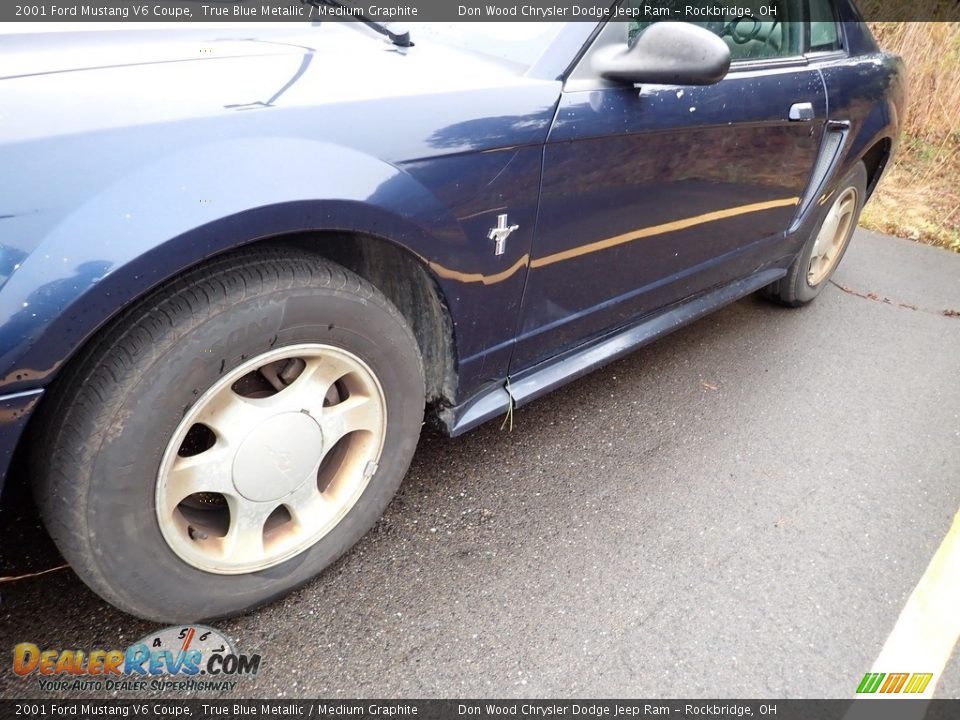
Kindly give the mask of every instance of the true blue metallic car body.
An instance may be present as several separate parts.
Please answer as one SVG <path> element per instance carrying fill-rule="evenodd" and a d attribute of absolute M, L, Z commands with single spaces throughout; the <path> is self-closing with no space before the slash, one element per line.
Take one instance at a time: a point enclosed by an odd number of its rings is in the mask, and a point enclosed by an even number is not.
<path fill-rule="evenodd" d="M 578 87 L 564 82 L 599 26 L 575 22 L 560 30 L 540 59 L 526 68 L 427 40 L 401 50 L 371 33 L 335 22 L 296 30 L 143 32 L 5 37 L 0 61 L 0 483 L 46 389 L 89 339 L 146 291 L 213 256 L 251 243 L 290 239 L 340 253 L 356 237 L 428 277 L 430 287 L 412 294 L 407 311 L 428 300 L 435 303 L 433 337 L 431 396 L 442 424 L 455 435 L 782 276 L 810 231 L 814 211 L 836 180 L 864 159 L 873 188 L 895 146 L 904 103 L 900 60 L 879 51 L 850 4 L 838 3 L 844 50 L 782 62 L 746 64 L 714 86 Z M 518 227 L 498 256 L 488 235 L 502 212 Z M 814 105 L 814 122 L 789 122 L 786 111 L 799 98 Z"/>

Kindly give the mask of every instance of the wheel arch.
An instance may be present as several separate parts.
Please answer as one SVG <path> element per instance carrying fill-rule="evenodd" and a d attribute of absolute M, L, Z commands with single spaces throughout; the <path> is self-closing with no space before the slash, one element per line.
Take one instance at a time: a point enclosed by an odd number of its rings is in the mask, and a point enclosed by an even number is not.
<path fill-rule="evenodd" d="M 132 306 L 181 274 L 228 254 L 261 247 L 293 247 L 341 264 L 373 284 L 390 299 L 410 325 L 420 349 L 424 367 L 427 403 L 433 411 L 455 403 L 459 375 L 453 322 L 443 289 L 427 263 L 409 248 L 383 237 L 361 232 L 340 231 L 300 231 L 267 236 L 196 260 L 160 282 L 143 286 L 140 292 L 108 315 L 63 357 L 53 365 L 44 378 L 44 391 L 25 392 L 30 405 L 10 415 L 10 419 L 18 421 L 11 428 L 10 447 L 4 449 L 5 461 L 0 464 L 0 493 L 4 488 L 4 479 L 11 465 L 24 462 L 23 446 L 29 443 L 35 423 L 28 422 L 44 404 L 56 401 L 56 381 L 97 337 Z M 50 329 L 55 336 L 63 336 L 57 329 Z M 128 273 L 120 271 L 114 281 Z M 99 288 L 109 295 L 110 289 Z"/>
<path fill-rule="evenodd" d="M 458 370 L 452 318 L 445 295 L 432 271 L 417 254 L 384 238 L 362 233 L 322 232 L 302 234 L 273 240 L 292 243 L 344 266 L 367 280 L 387 296 L 409 323 L 417 340 L 423 358 L 428 403 L 453 404 L 456 397 Z"/>
<path fill-rule="evenodd" d="M 867 187 L 867 199 L 872 195 L 885 169 L 892 154 L 893 144 L 890 138 L 885 137 L 878 140 L 863 153 L 860 159 L 864 164 L 867 171 L 868 182 Z"/>
<path fill-rule="evenodd" d="M 250 241 L 233 244 L 216 253 L 192 258 L 190 262 L 180 263 L 175 271 L 166 274 L 157 282 L 143 282 L 148 276 L 144 266 L 150 264 L 149 259 L 142 259 L 111 274 L 109 282 L 95 283 L 76 303 L 100 305 L 110 296 L 124 294 L 125 299 L 88 328 L 80 342 L 65 344 L 65 337 L 71 334 L 64 323 L 77 320 L 75 313 L 62 316 L 38 339 L 41 344 L 56 342 L 65 352 L 42 377 L 43 385 L 48 387 L 97 336 L 129 308 L 184 272 L 194 270 L 213 260 L 228 254 L 261 247 L 295 247 L 341 264 L 370 282 L 389 298 L 409 323 L 418 342 L 423 357 L 428 402 L 453 404 L 457 387 L 458 366 L 453 322 L 444 292 L 429 265 L 413 250 L 386 237 L 355 230 L 292 230 L 262 236 Z"/>
<path fill-rule="evenodd" d="M 219 255 L 258 243 L 272 243 L 309 238 L 314 251 L 332 250 L 372 280 L 389 278 L 375 258 L 389 253 L 413 273 L 417 297 L 429 301 L 427 315 L 412 319 L 426 345 L 425 354 L 446 378 L 434 388 L 450 390 L 456 367 L 454 328 L 441 279 L 434 277 L 431 262 L 453 267 L 468 244 L 456 217 L 425 186 L 396 166 L 349 148 L 299 139 L 263 138 L 217 142 L 169 157 L 124 176 L 51 223 L 33 241 L 27 233 L 21 241 L 29 249 L 0 287 L 0 303 L 7 318 L 0 324 L 0 396 L 46 387 L 89 339 L 132 303 L 177 275 Z M 412 310 L 393 280 L 393 301 Z M 441 342 L 425 328 L 442 326 L 447 337 Z M 343 250 L 352 242 L 364 249 L 355 253 Z"/>

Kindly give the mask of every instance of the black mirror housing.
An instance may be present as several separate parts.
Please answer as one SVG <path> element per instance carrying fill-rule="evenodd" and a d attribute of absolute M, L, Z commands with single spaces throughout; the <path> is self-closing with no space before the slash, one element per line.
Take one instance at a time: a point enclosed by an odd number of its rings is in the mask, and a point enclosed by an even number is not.
<path fill-rule="evenodd" d="M 727 74 L 731 60 L 730 51 L 723 40 L 705 28 L 687 22 L 655 22 L 641 31 L 632 47 L 611 46 L 596 53 L 592 61 L 594 69 L 601 77 L 618 82 L 688 85 L 708 85 L 717 83 Z"/>

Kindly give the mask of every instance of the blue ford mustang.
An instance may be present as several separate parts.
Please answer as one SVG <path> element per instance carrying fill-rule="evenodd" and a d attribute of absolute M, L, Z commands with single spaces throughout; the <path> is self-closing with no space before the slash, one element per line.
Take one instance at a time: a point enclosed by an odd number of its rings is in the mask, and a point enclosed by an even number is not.
<path fill-rule="evenodd" d="M 895 149 L 905 100 L 902 62 L 879 50 L 849 0 L 777 0 L 778 22 L 733 16 L 711 23 L 427 24 L 408 26 L 409 36 L 354 21 L 290 27 L 14 33 L 0 45 L 0 472 L 30 483 L 48 530 L 78 575 L 108 601 L 137 616 L 177 622 L 226 615 L 257 606 L 310 579 L 355 543 L 385 509 L 408 467 L 425 416 L 458 435 L 748 293 L 760 291 L 784 305 L 804 305 L 822 290 L 842 256 L 864 205 Z"/>

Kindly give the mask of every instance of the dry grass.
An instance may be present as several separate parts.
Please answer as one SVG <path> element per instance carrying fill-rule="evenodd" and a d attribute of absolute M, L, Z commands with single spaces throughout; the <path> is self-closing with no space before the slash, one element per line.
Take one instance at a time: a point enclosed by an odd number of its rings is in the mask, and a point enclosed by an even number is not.
<path fill-rule="evenodd" d="M 866 227 L 936 245 L 960 252 L 960 142 L 960 22 L 875 22 L 869 24 L 881 47 L 899 53 L 907 64 L 909 106 L 900 151 L 864 212 L 861 222 Z M 936 0 L 917 0 L 935 6 Z"/>

